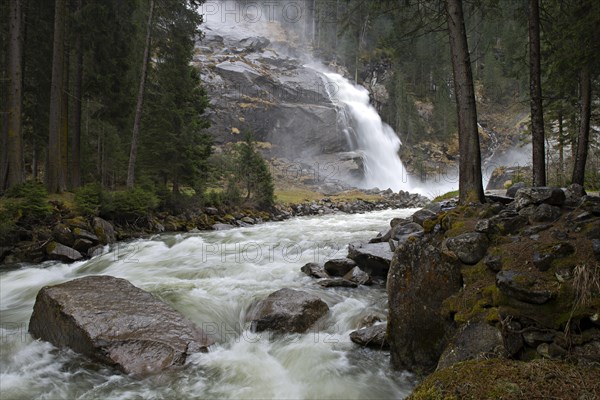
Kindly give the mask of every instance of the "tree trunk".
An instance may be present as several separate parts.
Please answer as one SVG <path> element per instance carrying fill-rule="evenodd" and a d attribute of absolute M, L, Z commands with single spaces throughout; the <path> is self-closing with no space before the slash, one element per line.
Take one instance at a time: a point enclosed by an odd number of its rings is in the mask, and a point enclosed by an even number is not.
<path fill-rule="evenodd" d="M 60 143 L 61 135 L 62 97 L 63 90 L 64 58 L 65 10 L 65 6 L 66 0 L 55 0 L 54 39 L 53 47 L 52 74 L 50 100 L 49 123 L 48 159 L 46 176 L 48 191 L 51 193 L 58 193 L 66 189 L 66 185 L 63 179 L 64 175 L 61 170 L 61 147 Z"/>
<path fill-rule="evenodd" d="M 476 106 L 473 79 L 462 5 L 462 0 L 445 0 L 448 23 L 449 38 L 453 71 L 458 120 L 460 160 L 459 165 L 459 201 L 463 204 L 470 202 L 484 202 L 485 200 L 482 182 L 481 159 Z"/>
<path fill-rule="evenodd" d="M 141 120 L 146 78 L 150 47 L 151 37 L 152 20 L 154 7 L 154 0 L 150 0 L 150 10 L 147 23 L 146 39 L 145 44 L 140 81 L 135 112 L 129 161 L 128 168 L 127 181 L 126 183 L 128 188 L 133 188 L 135 181 L 135 165 L 137 157 L 140 126 Z"/>
<path fill-rule="evenodd" d="M 583 186 L 585 179 L 585 170 L 587 159 L 589 143 L 589 137 L 591 113 L 591 99 L 592 95 L 590 65 L 584 65 L 580 73 L 580 79 L 581 113 L 581 117 L 579 133 L 577 144 L 577 150 L 572 179 L 572 183 L 576 183 Z"/>
<path fill-rule="evenodd" d="M 60 170 L 61 176 L 61 181 L 64 182 L 66 188 L 69 181 L 68 167 L 69 167 L 68 151 L 69 147 L 69 97 L 67 92 L 69 87 L 70 73 L 70 52 L 69 50 L 70 44 L 68 39 L 66 39 L 65 47 L 63 72 L 63 85 L 62 83 L 63 90 L 61 99 L 62 103 L 61 110 L 61 122 L 60 145 L 60 160 L 61 166 Z M 67 24 L 66 33 L 68 30 L 68 26 Z"/>
<path fill-rule="evenodd" d="M 70 162 L 71 184 L 71 188 L 78 188 L 81 184 L 81 123 L 82 101 L 83 60 L 83 56 L 81 32 L 76 32 L 74 47 L 75 53 L 75 68 L 73 80 L 73 106 L 70 115 L 71 119 L 70 123 L 71 141 L 71 153 Z M 80 14 L 82 6 L 82 0 L 77 0 L 75 13 Z"/>
<path fill-rule="evenodd" d="M 545 157 L 545 141 L 542 96 L 541 70 L 540 35 L 539 0 L 529 0 L 529 11 L 528 15 L 529 31 L 529 42 L 530 88 L 531 118 L 532 143 L 533 183 L 534 186 L 546 186 Z"/>
<path fill-rule="evenodd" d="M 7 174 L 6 186 L 9 188 L 24 182 L 23 157 L 22 111 L 22 55 L 23 51 L 22 22 L 22 0 L 14 0 L 10 2 L 9 23 L 9 40 L 8 69 L 9 81 L 10 81 L 8 93 L 8 128 L 6 144 L 7 150 L 6 158 Z"/>
<path fill-rule="evenodd" d="M 558 183 L 560 186 L 564 186 L 564 176 L 565 178 L 564 169 L 564 119 L 562 107 L 559 109 L 558 118 L 558 134 L 559 156 L 559 163 L 558 172 L 559 176 Z"/>

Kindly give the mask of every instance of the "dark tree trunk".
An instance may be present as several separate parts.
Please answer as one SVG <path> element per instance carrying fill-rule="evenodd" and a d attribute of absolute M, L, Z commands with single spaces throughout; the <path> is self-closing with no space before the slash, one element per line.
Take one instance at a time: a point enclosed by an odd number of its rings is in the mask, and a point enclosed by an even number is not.
<path fill-rule="evenodd" d="M 460 161 L 459 162 L 459 199 L 461 203 L 476 202 L 481 203 L 485 201 L 482 183 L 481 159 L 476 106 L 472 73 L 462 5 L 462 0 L 445 0 L 446 7 L 454 81 L 458 120 Z"/>
<path fill-rule="evenodd" d="M 66 183 L 62 172 L 61 153 L 61 133 L 62 129 L 61 124 L 62 120 L 63 92 L 64 56 L 65 6 L 66 0 L 55 0 L 55 7 L 54 31 L 53 48 L 52 75 L 50 101 L 49 122 L 48 158 L 46 175 L 48 191 L 51 193 L 58 193 L 66 189 Z"/>
<path fill-rule="evenodd" d="M 585 170 L 587 159 L 589 143 L 589 137 L 591 113 L 591 99 L 592 95 L 590 66 L 585 64 L 580 73 L 580 79 L 581 113 L 581 117 L 579 133 L 577 144 L 577 151 L 574 166 L 572 182 L 583 186 L 585 179 Z"/>
<path fill-rule="evenodd" d="M 546 186 L 545 155 L 545 142 L 542 96 L 541 69 L 540 36 L 539 0 L 529 0 L 529 11 L 528 15 L 529 29 L 529 44 L 530 86 L 531 120 L 532 140 L 533 186 Z"/>
<path fill-rule="evenodd" d="M 71 151 L 70 160 L 71 186 L 73 188 L 81 187 L 81 124 L 82 102 L 83 63 L 83 54 L 81 32 L 77 32 L 75 38 L 74 46 L 75 58 L 75 67 L 73 79 L 73 105 L 70 115 Z M 80 14 L 82 5 L 82 0 L 77 0 L 75 13 Z"/>
<path fill-rule="evenodd" d="M 10 2 L 9 21 L 8 75 L 9 79 L 8 102 L 8 125 L 6 143 L 6 169 L 5 173 L 6 181 L 6 187 L 11 187 L 24 182 L 23 157 L 22 112 L 22 61 L 23 47 L 22 24 L 23 20 L 22 11 L 22 0 L 14 0 Z"/>
<path fill-rule="evenodd" d="M 145 44 L 140 81 L 135 112 L 129 161 L 128 166 L 127 182 L 126 183 L 128 188 L 133 188 L 135 181 L 135 167 L 137 156 L 139 140 L 139 135 L 144 95 L 151 39 L 152 23 L 154 4 L 154 0 L 150 0 L 150 10 L 148 18 Z"/>

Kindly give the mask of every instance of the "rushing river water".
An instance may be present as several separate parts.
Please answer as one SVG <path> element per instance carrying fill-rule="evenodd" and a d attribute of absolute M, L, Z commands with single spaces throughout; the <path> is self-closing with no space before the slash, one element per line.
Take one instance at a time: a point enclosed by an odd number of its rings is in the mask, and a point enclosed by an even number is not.
<path fill-rule="evenodd" d="M 117 245 L 100 257 L 69 265 L 54 263 L 24 266 L 19 269 L 0 273 L 0 399 L 176 399 L 199 398 L 305 399 L 404 398 L 412 388 L 412 378 L 407 374 L 390 371 L 389 353 L 360 348 L 349 340 L 348 333 L 359 327 L 360 320 L 370 313 L 386 313 L 387 297 L 383 288 L 324 289 L 314 284 L 314 280 L 300 273 L 303 263 L 345 256 L 347 243 L 374 237 L 393 217 L 408 216 L 415 210 L 388 210 L 358 215 L 341 214 L 292 220 L 227 231 L 163 236 Z M 87 275 L 110 275 L 126 279 L 164 300 L 215 337 L 218 342 L 207 354 L 194 355 L 183 369 L 148 377 L 140 380 L 98 365 L 68 350 L 58 350 L 49 343 L 33 341 L 26 331 L 37 292 L 44 286 L 56 284 Z M 250 304 L 283 287 L 300 289 L 319 295 L 331 308 L 323 330 L 304 334 L 274 336 L 267 333 L 253 334 L 244 319 Z"/>

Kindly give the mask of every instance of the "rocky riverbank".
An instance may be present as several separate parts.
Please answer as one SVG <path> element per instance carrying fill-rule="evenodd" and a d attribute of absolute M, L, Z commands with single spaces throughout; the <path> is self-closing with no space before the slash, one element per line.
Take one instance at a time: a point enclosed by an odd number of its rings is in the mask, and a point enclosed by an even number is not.
<path fill-rule="evenodd" d="M 117 242 L 167 232 L 194 232 L 206 230 L 222 230 L 254 225 L 270 221 L 280 221 L 299 216 L 322 215 L 334 213 L 360 213 L 390 208 L 411 208 L 420 207 L 428 203 L 428 199 L 422 196 L 402 191 L 395 193 L 388 189 L 384 191 L 376 190 L 366 191 L 363 196 L 354 191 L 351 197 L 338 196 L 324 197 L 318 200 L 306 201 L 295 204 L 279 204 L 268 210 L 259 210 L 250 208 L 206 207 L 176 215 L 165 213 L 159 213 L 134 221 L 123 222 L 106 220 L 96 216 L 83 216 L 60 201 L 51 201 L 53 213 L 43 224 L 20 228 L 18 240 L 13 243 L 0 246 L 0 264 L 11 265 L 22 263 L 37 263 L 49 260 L 72 262 L 92 257 L 103 252 L 103 247 Z"/>
<path fill-rule="evenodd" d="M 414 235 L 398 244 L 391 263 L 387 284 L 390 309 L 387 327 L 387 339 L 390 345 L 392 365 L 398 369 L 407 369 L 423 375 L 434 372 L 415 392 L 413 398 L 426 399 L 453 396 L 457 398 L 521 398 L 542 393 L 533 385 L 524 383 L 519 377 L 538 364 L 558 372 L 554 378 L 565 388 L 549 394 L 560 397 L 566 393 L 575 393 L 572 398 L 591 398 L 598 393 L 600 372 L 600 197 L 586 196 L 581 187 L 572 186 L 565 190 L 554 188 L 523 188 L 517 191 L 514 198 L 492 197 L 487 204 L 456 207 L 450 210 L 430 208 L 415 215 L 412 220 L 423 228 L 422 234 Z M 490 385 L 492 375 L 504 369 L 502 384 Z M 574 386 L 569 380 L 576 370 L 583 381 Z M 471 389 L 464 382 L 479 381 Z"/>

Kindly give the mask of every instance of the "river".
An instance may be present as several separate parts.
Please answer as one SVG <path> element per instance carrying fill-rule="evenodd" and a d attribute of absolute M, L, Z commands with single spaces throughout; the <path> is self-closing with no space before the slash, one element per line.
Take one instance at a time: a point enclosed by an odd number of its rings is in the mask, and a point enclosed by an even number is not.
<path fill-rule="evenodd" d="M 350 341 L 348 334 L 359 326 L 359 322 L 369 313 L 387 314 L 387 297 L 384 289 L 379 287 L 323 289 L 299 270 L 304 263 L 346 256 L 346 244 L 353 241 L 370 239 L 387 226 L 392 218 L 410 216 L 416 210 L 386 210 L 363 214 L 341 214 L 301 218 L 226 231 L 191 234 L 168 234 L 116 245 L 99 257 L 69 265 L 53 262 L 0 272 L 0 399 L 179 399 L 202 398 L 260 399 L 314 399 L 403 398 L 409 394 L 414 384 L 411 374 L 390 371 L 389 353 L 361 348 Z M 96 364 L 73 352 L 30 339 L 27 327 L 37 292 L 44 286 L 56 284 L 87 275 L 110 275 L 126 279 L 167 302 L 195 323 L 214 335 L 218 344 L 211 347 L 210 353 L 192 356 L 185 368 L 139 379 L 134 378 Z M 301 289 L 320 296 L 331 308 L 323 331 L 278 336 L 251 333 L 245 319 L 247 310 L 252 303 L 283 287 Z"/>

